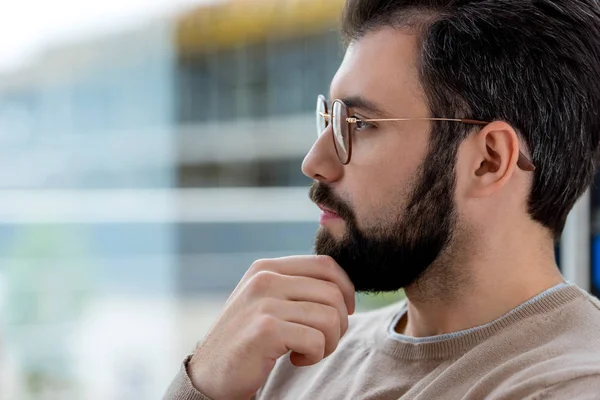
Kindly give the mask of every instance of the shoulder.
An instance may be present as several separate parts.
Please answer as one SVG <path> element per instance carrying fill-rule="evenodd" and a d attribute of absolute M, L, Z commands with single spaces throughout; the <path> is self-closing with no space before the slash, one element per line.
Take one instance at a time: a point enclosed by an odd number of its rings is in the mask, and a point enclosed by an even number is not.
<path fill-rule="evenodd" d="M 597 372 L 593 374 L 583 375 L 570 379 L 563 380 L 551 386 L 547 387 L 530 397 L 535 400 L 550 399 L 567 399 L 590 400 L 597 400 L 600 393 L 600 373 Z"/>
<path fill-rule="evenodd" d="M 560 307 L 557 313 L 551 317 L 552 327 L 555 331 L 558 339 L 562 339 L 576 346 L 583 345 L 586 352 L 589 350 L 600 351 L 600 301 L 595 297 L 580 288 L 577 288 L 581 295 L 574 301 L 570 302 L 564 307 Z M 590 348 L 594 343 L 598 348 Z"/>
<path fill-rule="evenodd" d="M 571 300 L 549 310 L 543 309 L 530 318 L 523 320 L 512 328 L 504 330 L 486 344 L 493 347 L 490 357 L 495 361 L 494 365 L 472 389 L 473 393 L 484 394 L 486 399 L 501 399 L 514 398 L 534 400 L 549 399 L 593 399 L 600 398 L 600 301 L 577 287 Z"/>
<path fill-rule="evenodd" d="M 543 365 L 540 365 L 540 372 L 534 375 L 526 374 L 516 375 L 495 388 L 486 398 L 491 400 L 498 399 L 514 398 L 534 400 L 549 399 L 564 399 L 595 400 L 599 398 L 600 390 L 600 367 L 597 362 L 588 362 L 591 360 L 583 360 L 575 363 L 570 362 L 562 368 L 556 368 L 556 366 L 550 366 L 551 370 L 543 371 Z"/>
<path fill-rule="evenodd" d="M 531 338 L 534 345 L 523 351 L 512 359 L 497 367 L 495 371 L 498 384 L 490 395 L 489 399 L 502 398 L 541 399 L 564 399 L 568 398 L 585 399 L 598 399 L 600 394 L 600 300 L 580 289 L 582 295 L 556 313 L 538 321 L 539 326 L 530 330 L 528 335 L 537 336 L 538 340 Z M 508 375 L 504 373 L 513 370 Z"/>
<path fill-rule="evenodd" d="M 586 292 L 584 292 L 587 300 L 595 310 L 596 312 L 600 314 L 600 300 L 596 297 Z"/>
<path fill-rule="evenodd" d="M 600 375 L 600 301 L 579 288 L 582 295 L 565 307 L 550 315 L 542 315 L 543 318 L 536 320 L 536 326 L 531 325 L 525 326 L 527 332 L 521 332 L 523 336 L 532 335 L 530 345 L 523 348 L 521 353 L 514 359 L 524 367 L 516 377 L 524 380 L 533 379 L 540 379 L 549 384 L 561 382 L 565 379 L 573 379 L 587 376 Z"/>

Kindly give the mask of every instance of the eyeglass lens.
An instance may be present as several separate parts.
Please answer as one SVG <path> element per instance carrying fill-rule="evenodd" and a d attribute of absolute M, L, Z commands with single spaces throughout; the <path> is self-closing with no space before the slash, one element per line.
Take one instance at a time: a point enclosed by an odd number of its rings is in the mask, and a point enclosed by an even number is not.
<path fill-rule="evenodd" d="M 341 101 L 337 100 L 333 103 L 333 108 L 330 116 L 333 129 L 333 140 L 337 155 L 341 164 L 348 164 L 351 152 L 349 125 L 346 120 L 348 117 L 348 109 Z M 321 136 L 329 125 L 328 116 L 328 107 L 327 102 L 323 96 L 319 96 L 317 102 L 316 113 L 317 135 Z"/>

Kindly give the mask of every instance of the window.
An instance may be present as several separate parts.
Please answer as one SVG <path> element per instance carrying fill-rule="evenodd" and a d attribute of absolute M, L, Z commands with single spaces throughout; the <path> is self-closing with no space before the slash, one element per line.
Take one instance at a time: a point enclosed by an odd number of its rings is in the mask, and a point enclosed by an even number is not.
<path fill-rule="evenodd" d="M 210 163 L 199 165 L 191 165 L 179 166 L 177 187 L 271 187 L 310 186 L 311 180 L 302 174 L 301 169 L 302 158 L 293 158 L 284 160 L 258 160 L 251 162 L 242 162 L 222 164 Z"/>
<path fill-rule="evenodd" d="M 247 46 L 239 50 L 240 61 L 239 66 L 239 81 L 237 87 L 237 95 L 238 117 L 245 118 L 263 118 L 267 115 L 267 111 L 268 79 L 267 70 L 266 47 L 265 42 L 253 45 Z"/>
<path fill-rule="evenodd" d="M 180 121 L 187 122 L 209 121 L 213 120 L 226 121 L 242 118 L 261 119 L 268 116 L 285 115 L 312 112 L 317 94 L 326 92 L 343 56 L 338 31 L 332 30 L 309 36 L 290 38 L 252 44 L 245 44 L 237 48 L 223 49 L 212 53 L 183 56 L 180 60 L 178 77 L 179 99 L 178 110 Z"/>

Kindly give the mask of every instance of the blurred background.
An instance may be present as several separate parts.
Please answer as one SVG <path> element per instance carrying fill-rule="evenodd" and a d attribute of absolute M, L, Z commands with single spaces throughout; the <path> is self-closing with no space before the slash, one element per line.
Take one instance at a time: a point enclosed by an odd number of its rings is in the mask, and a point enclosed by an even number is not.
<path fill-rule="evenodd" d="M 159 399 L 187 355 L 208 330 L 238 280 L 255 259 L 310 253 L 320 211 L 306 197 L 310 181 L 300 171 L 301 161 L 315 139 L 314 107 L 317 94 L 325 93 L 343 55 L 337 24 L 342 0 L 107 0 L 92 2 L 22 0 L 18 3 L 4 0 L 0 17 L 0 399 Z M 597 294 L 600 287 L 600 269 L 596 254 L 600 197 L 594 189 L 584 197 L 571 216 L 556 258 L 568 279 Z M 401 294 L 359 298 L 362 311 L 397 300 Z"/>

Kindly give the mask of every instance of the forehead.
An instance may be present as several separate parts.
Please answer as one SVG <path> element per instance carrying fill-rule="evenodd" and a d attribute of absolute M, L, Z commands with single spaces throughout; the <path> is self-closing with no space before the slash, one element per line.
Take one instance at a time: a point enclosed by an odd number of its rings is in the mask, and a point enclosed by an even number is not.
<path fill-rule="evenodd" d="M 330 95 L 332 99 L 339 98 L 363 97 L 376 104 L 388 114 L 398 113 L 398 109 L 422 113 L 424 104 L 424 93 L 420 85 L 418 70 L 417 36 L 409 32 L 392 28 L 383 29 L 368 33 L 364 37 L 350 45 L 347 50 L 344 59 L 331 84 L 331 91 Z M 400 118 L 406 115 L 395 115 Z"/>

